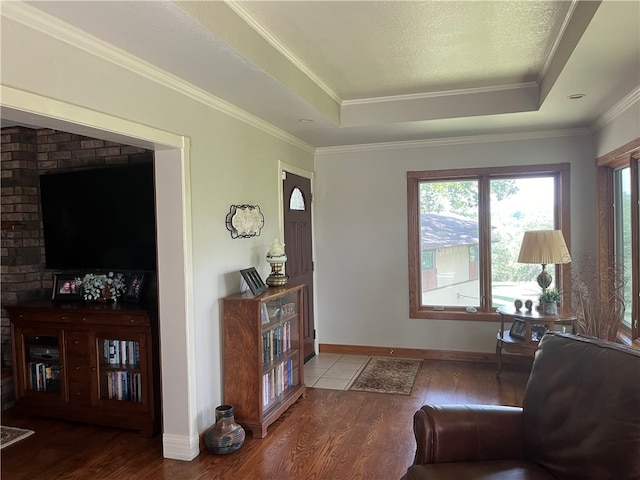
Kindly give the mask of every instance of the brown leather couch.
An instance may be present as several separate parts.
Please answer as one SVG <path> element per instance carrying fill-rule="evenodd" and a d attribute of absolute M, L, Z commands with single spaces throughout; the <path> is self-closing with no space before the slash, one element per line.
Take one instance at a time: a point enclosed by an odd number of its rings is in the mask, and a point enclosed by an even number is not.
<path fill-rule="evenodd" d="M 415 460 L 405 476 L 406 480 L 441 480 L 445 479 L 468 480 L 533 480 L 556 479 L 595 480 L 640 480 L 640 351 L 605 341 L 568 334 L 554 333 L 545 335 L 539 345 L 524 395 L 523 408 L 499 406 L 461 405 L 425 405 L 414 416 L 414 429 L 417 445 Z"/>

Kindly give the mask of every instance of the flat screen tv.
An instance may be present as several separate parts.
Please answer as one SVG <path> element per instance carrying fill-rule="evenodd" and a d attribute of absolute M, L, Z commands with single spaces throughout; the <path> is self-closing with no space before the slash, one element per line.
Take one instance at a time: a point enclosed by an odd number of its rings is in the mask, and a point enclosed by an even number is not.
<path fill-rule="evenodd" d="M 46 264 L 48 269 L 73 270 L 106 270 L 129 271 L 135 270 L 156 271 L 156 225 L 153 162 L 112 167 L 103 167 L 40 175 L 40 190 L 43 222 Z"/>

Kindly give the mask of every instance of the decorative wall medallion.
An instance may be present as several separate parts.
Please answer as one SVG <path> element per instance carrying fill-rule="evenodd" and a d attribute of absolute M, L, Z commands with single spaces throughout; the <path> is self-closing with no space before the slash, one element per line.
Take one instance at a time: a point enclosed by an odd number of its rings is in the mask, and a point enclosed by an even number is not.
<path fill-rule="evenodd" d="M 264 225 L 264 217 L 258 205 L 246 205 L 232 205 L 229 212 L 226 217 L 226 227 L 230 232 L 232 238 L 246 238 L 259 236 Z"/>

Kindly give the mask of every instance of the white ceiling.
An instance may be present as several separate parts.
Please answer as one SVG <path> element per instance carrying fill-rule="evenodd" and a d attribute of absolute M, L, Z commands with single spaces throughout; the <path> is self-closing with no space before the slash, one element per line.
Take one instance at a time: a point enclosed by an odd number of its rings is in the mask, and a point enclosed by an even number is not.
<path fill-rule="evenodd" d="M 34 1 L 29 4 L 128 52 L 228 102 L 317 147 L 422 140 L 474 135 L 532 132 L 593 127 L 640 94 L 640 2 L 636 1 L 400 1 L 300 1 L 184 2 L 152 1 Z M 581 100 L 568 100 L 569 94 L 587 94 Z"/>

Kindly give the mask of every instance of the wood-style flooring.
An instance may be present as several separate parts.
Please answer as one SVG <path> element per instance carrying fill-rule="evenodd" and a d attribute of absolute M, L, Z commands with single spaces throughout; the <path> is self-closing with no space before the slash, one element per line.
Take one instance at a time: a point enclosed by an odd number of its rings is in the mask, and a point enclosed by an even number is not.
<path fill-rule="evenodd" d="M 191 462 L 163 459 L 161 435 L 149 438 L 124 430 L 30 417 L 14 416 L 9 409 L 2 412 L 2 425 L 34 429 L 36 434 L 0 451 L 2 480 L 120 480 L 129 479 L 152 480 L 172 479 L 181 480 L 213 479 L 254 480 L 398 480 L 412 463 L 415 449 L 411 418 L 417 409 L 428 403 L 463 403 L 521 405 L 529 370 L 521 367 L 506 367 L 497 379 L 495 365 L 433 360 L 425 360 L 419 372 L 411 396 L 308 388 L 306 397 L 299 400 L 271 427 L 265 439 L 255 439 L 248 435 L 244 444 L 238 452 L 225 456 L 212 455 L 205 449 Z"/>

